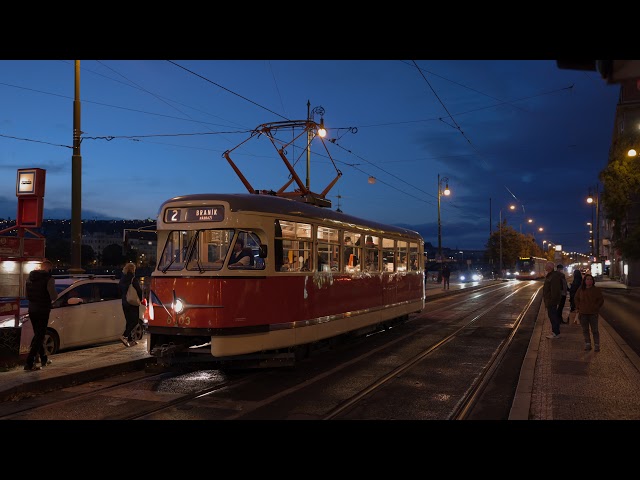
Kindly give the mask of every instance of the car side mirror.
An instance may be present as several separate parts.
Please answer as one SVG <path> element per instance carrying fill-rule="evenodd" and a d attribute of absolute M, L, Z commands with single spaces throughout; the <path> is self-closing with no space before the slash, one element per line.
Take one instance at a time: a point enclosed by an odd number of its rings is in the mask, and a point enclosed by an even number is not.
<path fill-rule="evenodd" d="M 67 304 L 70 305 L 75 305 L 84 303 L 83 299 L 79 297 L 72 297 L 67 300 Z"/>

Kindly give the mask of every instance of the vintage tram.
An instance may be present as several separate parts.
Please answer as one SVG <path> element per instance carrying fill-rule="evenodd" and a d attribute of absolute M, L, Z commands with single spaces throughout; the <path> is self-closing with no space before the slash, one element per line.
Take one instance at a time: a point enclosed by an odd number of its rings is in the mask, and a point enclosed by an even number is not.
<path fill-rule="evenodd" d="M 386 327 L 424 309 L 424 240 L 417 232 L 355 217 L 295 199 L 268 194 L 192 194 L 169 199 L 160 206 L 157 220 L 158 262 L 151 276 L 149 300 L 148 349 L 162 364 L 203 360 L 268 366 L 293 363 L 318 343 L 345 334 Z"/>

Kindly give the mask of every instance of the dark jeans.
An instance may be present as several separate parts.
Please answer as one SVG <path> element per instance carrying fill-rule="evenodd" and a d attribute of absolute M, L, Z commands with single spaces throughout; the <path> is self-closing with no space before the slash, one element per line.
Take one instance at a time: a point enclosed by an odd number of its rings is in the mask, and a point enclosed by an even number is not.
<path fill-rule="evenodd" d="M 31 342 L 29 352 L 27 356 L 26 363 L 29 366 L 34 366 L 36 355 L 39 355 L 41 363 L 46 363 L 47 357 L 44 347 L 44 341 L 50 313 L 50 310 L 29 310 L 29 317 L 33 329 L 34 335 Z"/>
<path fill-rule="evenodd" d="M 559 336 L 560 333 L 560 317 L 558 314 L 558 310 L 557 306 L 547 306 L 546 308 L 549 319 L 551 323 L 552 332 Z"/>
<path fill-rule="evenodd" d="M 591 330 L 591 334 L 595 345 L 599 347 L 599 339 L 598 318 L 598 314 L 579 314 L 579 318 L 583 333 L 585 344 L 590 344 L 591 342 L 589 329 Z"/>
<path fill-rule="evenodd" d="M 450 282 L 449 281 L 449 277 L 445 276 L 443 276 L 443 289 L 449 289 Z"/>
<path fill-rule="evenodd" d="M 575 311 L 576 307 L 575 302 L 575 292 L 571 291 L 573 292 L 570 292 L 570 310 L 571 312 Z"/>
<path fill-rule="evenodd" d="M 561 321 L 563 321 L 563 317 L 562 314 L 565 304 L 566 300 L 566 296 L 561 296 L 560 301 L 560 302 L 557 309 L 558 317 L 559 317 Z"/>
<path fill-rule="evenodd" d="M 132 341 L 133 339 L 131 335 L 132 331 L 138 323 L 139 319 L 139 307 L 137 306 L 126 304 L 128 305 L 123 305 L 123 310 L 125 318 L 126 323 L 124 333 L 123 331 L 123 336 L 127 338 L 128 341 Z"/>

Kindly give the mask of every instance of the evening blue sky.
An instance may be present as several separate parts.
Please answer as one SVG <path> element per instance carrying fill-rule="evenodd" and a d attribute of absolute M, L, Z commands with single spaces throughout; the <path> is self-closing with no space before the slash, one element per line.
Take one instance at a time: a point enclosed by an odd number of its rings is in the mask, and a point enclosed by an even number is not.
<path fill-rule="evenodd" d="M 437 177 L 447 178 L 452 194 L 441 201 L 442 245 L 447 248 L 484 250 L 491 227 L 496 230 L 500 209 L 510 225 L 526 234 L 536 229 L 536 239 L 560 244 L 568 251 L 588 252 L 591 209 L 584 200 L 607 161 L 620 85 L 608 85 L 597 72 L 561 70 L 553 60 L 82 60 L 79 85 L 81 105 L 82 219 L 155 219 L 162 202 L 174 196 L 196 193 L 248 193 L 222 154 L 249 139 L 230 155 L 255 189 L 279 189 L 288 179 L 288 171 L 266 138 L 249 138 L 251 130 L 264 123 L 306 119 L 308 105 L 323 108 L 332 162 L 313 141 L 310 174 L 312 191 L 322 192 L 340 169 L 342 176 L 328 195 L 334 206 L 351 215 L 416 229 L 429 242 L 437 246 Z M 71 203 L 75 76 L 74 60 L 4 60 L 0 64 L 0 218 L 16 219 L 17 203 L 15 188 L 18 168 L 46 169 L 45 218 L 71 219 Z M 302 180 L 306 175 L 306 159 L 301 140 L 287 152 Z M 504 213 L 510 204 L 518 204 L 517 213 Z"/>

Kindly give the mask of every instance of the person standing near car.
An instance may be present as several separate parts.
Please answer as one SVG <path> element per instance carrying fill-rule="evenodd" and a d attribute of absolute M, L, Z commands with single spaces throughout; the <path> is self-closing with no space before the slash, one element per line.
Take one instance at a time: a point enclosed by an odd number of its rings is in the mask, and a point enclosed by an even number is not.
<path fill-rule="evenodd" d="M 122 271 L 123 275 L 120 280 L 118 286 L 122 300 L 122 306 L 125 319 L 125 328 L 121 338 L 121 342 L 128 347 L 136 345 L 137 341 L 132 336 L 132 332 L 139 321 L 139 306 L 129 304 L 127 300 L 127 290 L 132 284 L 137 293 L 140 302 L 142 299 L 142 291 L 139 280 L 135 275 L 136 265 L 130 262 L 126 263 Z"/>
<path fill-rule="evenodd" d="M 31 342 L 24 369 L 28 371 L 38 370 L 52 363 L 48 358 L 44 346 L 44 340 L 46 332 L 53 300 L 54 302 L 58 296 L 55 287 L 55 281 L 51 274 L 53 266 L 51 261 L 46 259 L 41 263 L 41 268 L 30 272 L 26 284 L 26 295 L 29 303 L 28 308 L 29 317 L 32 325 L 34 335 Z M 40 357 L 41 367 L 37 366 L 35 360 L 37 355 Z"/>

